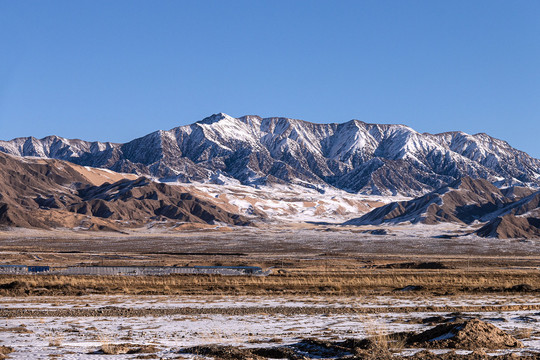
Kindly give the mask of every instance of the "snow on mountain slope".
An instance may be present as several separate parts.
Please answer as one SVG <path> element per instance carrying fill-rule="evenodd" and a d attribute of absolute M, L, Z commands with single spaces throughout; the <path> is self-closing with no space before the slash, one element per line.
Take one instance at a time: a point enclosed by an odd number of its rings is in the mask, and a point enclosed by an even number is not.
<path fill-rule="evenodd" d="M 393 202 L 377 208 L 362 216 L 345 222 L 344 225 L 384 225 L 423 224 L 428 225 L 453 224 L 459 226 L 471 226 L 469 234 L 473 233 L 482 237 L 508 238 L 538 238 L 540 234 L 540 191 L 535 192 L 531 189 L 512 187 L 504 189 L 499 189 L 484 179 L 472 179 L 468 177 L 464 177 L 442 188 L 412 200 Z M 478 228 L 479 223 L 483 225 Z"/>
<path fill-rule="evenodd" d="M 250 218 L 264 218 L 269 221 L 292 222 L 317 222 L 340 223 L 346 220 L 385 204 L 388 200 L 381 197 L 350 194 L 338 189 L 326 191 L 322 193 L 314 189 L 310 189 L 297 185 L 281 185 L 277 184 L 265 186 L 254 187 L 229 182 L 218 185 L 205 183 L 177 184 L 200 198 L 205 198 L 230 212 L 240 214 Z"/>
<path fill-rule="evenodd" d="M 481 221 L 486 214 L 495 212 L 513 201 L 506 197 L 499 189 L 484 179 L 472 179 L 468 177 L 464 177 L 453 182 L 447 186 L 443 187 L 418 198 L 406 201 L 393 202 L 369 212 L 361 217 L 347 221 L 344 225 L 378 225 L 384 223 L 394 224 L 411 223 L 438 224 L 442 222 L 450 222 L 462 224 L 470 224 L 476 221 Z"/>
<path fill-rule="evenodd" d="M 42 139 L 22 138 L 0 142 L 0 151 L 21 156 L 34 156 L 66 160 L 82 165 L 152 176 L 163 181 L 210 183 L 221 177 L 235 179 L 245 185 L 294 184 L 317 188 L 336 188 L 362 194 L 415 196 L 424 194 L 462 177 L 483 178 L 500 186 L 519 185 L 536 187 L 540 186 L 540 161 L 512 147 L 507 143 L 484 134 L 469 135 L 461 132 L 453 132 L 438 134 L 421 134 L 404 125 L 390 125 L 370 124 L 355 120 L 344 123 L 318 124 L 287 118 L 263 118 L 251 115 L 236 118 L 221 113 L 213 115 L 198 122 L 166 131 L 158 131 L 124 144 L 89 142 L 65 139 L 53 136 Z"/>

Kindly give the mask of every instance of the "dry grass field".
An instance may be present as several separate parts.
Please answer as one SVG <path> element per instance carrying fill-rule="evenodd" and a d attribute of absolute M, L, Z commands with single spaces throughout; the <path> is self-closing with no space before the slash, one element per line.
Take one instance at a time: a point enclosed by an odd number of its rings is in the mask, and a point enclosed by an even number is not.
<path fill-rule="evenodd" d="M 70 232 L 0 232 L 0 263 L 55 266 L 100 265 L 110 266 L 133 265 L 143 266 L 250 265 L 273 270 L 270 276 L 184 275 L 148 276 L 0 275 L 0 316 L 6 324 L 0 327 L 0 344 L 10 359 L 45 358 L 91 359 L 100 357 L 123 359 L 149 358 L 178 359 L 362 359 L 535 359 L 540 352 L 540 240 L 487 240 L 469 236 L 460 238 L 441 238 L 431 230 L 412 232 L 400 228 L 387 237 L 364 234 L 362 229 L 348 229 L 310 224 L 310 225 L 208 232 L 197 230 L 175 233 L 145 232 L 126 234 Z M 466 339 L 506 339 L 489 351 L 479 350 L 487 344 L 470 342 L 441 343 L 437 349 L 431 349 L 431 342 L 418 343 L 424 332 L 443 330 L 458 320 L 469 333 L 459 335 Z M 447 339 L 449 335 L 442 333 L 434 338 Z"/>
<path fill-rule="evenodd" d="M 517 292 L 534 292 L 540 288 L 540 241 L 490 240 L 476 238 L 440 239 L 429 233 L 402 232 L 399 236 L 377 236 L 361 234 L 357 228 L 353 230 L 310 225 L 300 229 L 294 226 L 257 229 L 238 229 L 232 232 L 217 232 L 193 231 L 180 234 L 160 233 L 135 233 L 127 235 L 100 233 L 90 238 L 88 233 L 67 232 L 41 233 L 0 233 L 0 263 L 34 265 L 71 266 L 80 264 L 113 266 L 130 265 L 148 266 L 153 265 L 180 266 L 207 265 L 249 265 L 272 269 L 272 275 L 265 277 L 249 277 L 198 275 L 186 275 L 134 277 L 130 276 L 58 276 L 50 275 L 16 276 L 0 275 L 0 294 L 8 295 L 41 294 L 73 295 L 90 293 L 111 294 L 247 294 L 251 295 L 278 294 L 331 294 L 335 295 L 386 294 L 409 286 L 416 293 L 443 294 Z"/>
<path fill-rule="evenodd" d="M 178 275 L 160 276 L 80 276 L 36 275 L 0 275 L 0 295 L 61 295 L 104 294 L 128 294 L 199 295 L 203 294 L 224 295 L 260 295 L 275 294 L 312 295 L 320 294 L 339 295 L 388 294 L 404 289 L 418 293 L 424 293 L 445 295 L 464 293 L 513 293 L 520 292 L 540 294 L 540 272 L 535 270 L 487 269 L 413 270 L 393 269 L 361 270 L 350 272 L 329 271 L 324 268 L 310 271 L 290 269 L 284 274 L 265 276 Z M 285 272 L 282 268 L 276 272 Z"/>

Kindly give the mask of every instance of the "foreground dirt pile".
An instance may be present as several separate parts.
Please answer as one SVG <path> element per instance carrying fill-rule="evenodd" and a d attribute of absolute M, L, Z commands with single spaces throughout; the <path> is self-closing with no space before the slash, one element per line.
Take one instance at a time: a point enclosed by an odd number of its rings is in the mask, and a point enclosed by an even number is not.
<path fill-rule="evenodd" d="M 238 347 L 231 346 L 217 345 L 202 345 L 189 348 L 183 350 L 182 353 L 186 353 L 193 354 L 201 356 L 208 356 L 220 359 L 227 360 L 246 360 L 248 359 L 259 360 L 266 359 L 263 357 L 261 357 L 255 354 L 255 349 L 246 349 Z"/>
<path fill-rule="evenodd" d="M 444 353 L 435 353 L 428 350 L 424 350 L 410 356 L 403 356 L 393 353 L 389 349 L 381 348 L 360 349 L 362 348 L 348 349 L 344 348 L 338 345 L 330 345 L 326 347 L 321 344 L 318 350 L 316 345 L 312 345 L 311 351 L 305 348 L 298 347 L 300 344 L 291 345 L 291 347 L 282 346 L 270 348 L 247 348 L 212 344 L 214 345 L 203 345 L 185 349 L 180 352 L 182 354 L 193 354 L 198 356 L 209 357 L 222 360 L 260 360 L 273 359 L 304 360 L 326 358 L 332 358 L 340 360 L 383 360 L 387 359 L 400 360 L 512 360 L 516 359 L 529 360 L 535 360 L 539 359 L 540 354 L 516 354 L 488 355 L 483 349 L 475 350 L 468 354 L 459 354 L 452 350 Z M 316 342 L 325 343 L 320 341 L 313 341 Z"/>
<path fill-rule="evenodd" d="M 413 346 L 429 348 L 450 348 L 474 350 L 479 348 L 490 349 L 521 348 L 524 345 L 518 340 L 495 326 L 477 319 L 461 320 L 445 324 L 441 324 L 420 334 L 414 336 L 408 339 L 408 343 Z"/>
<path fill-rule="evenodd" d="M 342 341 L 334 341 L 311 339 L 305 339 L 295 344 L 265 348 L 249 348 L 219 345 L 202 345 L 184 349 L 180 352 L 213 357 L 226 360 L 258 359 L 283 359 L 296 360 L 317 358 L 360 359 L 444 359 L 448 360 L 457 359 L 538 359 L 539 354 L 524 355 L 508 354 L 497 356 L 489 356 L 484 350 L 497 350 L 523 347 L 522 343 L 510 335 L 493 325 L 476 319 L 458 320 L 438 325 L 431 329 L 418 334 L 408 332 L 389 334 L 379 334 L 363 339 L 349 339 Z M 458 354 L 453 351 L 441 354 L 437 354 L 425 350 L 408 357 L 400 356 L 399 352 L 405 348 L 426 348 L 472 350 L 470 354 Z"/>
<path fill-rule="evenodd" d="M 0 360 L 7 359 L 8 357 L 7 355 L 13 352 L 13 348 L 6 346 L 0 345 Z"/>
<path fill-rule="evenodd" d="M 91 354 L 117 355 L 124 354 L 138 354 L 153 353 L 157 352 L 157 348 L 152 345 L 140 345 L 125 343 L 127 344 L 106 344 L 102 345 L 101 349 Z"/>
<path fill-rule="evenodd" d="M 427 350 L 419 352 L 412 356 L 406 357 L 396 356 L 391 359 L 408 360 L 513 360 L 517 359 L 524 360 L 535 360 L 539 359 L 539 354 L 526 354 L 518 355 L 513 353 L 493 356 L 488 354 L 483 350 L 476 350 L 469 354 L 459 354 L 453 351 L 441 354 L 432 352 Z M 367 360 L 374 360 L 376 358 L 364 358 Z M 377 358 L 378 359 L 384 359 L 382 358 Z"/>

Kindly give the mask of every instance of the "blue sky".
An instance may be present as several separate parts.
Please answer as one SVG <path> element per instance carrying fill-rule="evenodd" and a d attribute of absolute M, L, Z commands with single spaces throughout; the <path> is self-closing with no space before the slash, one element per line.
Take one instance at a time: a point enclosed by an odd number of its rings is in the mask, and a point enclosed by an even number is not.
<path fill-rule="evenodd" d="M 315 122 L 343 122 L 354 118 L 369 122 L 406 124 L 421 132 L 438 132 L 460 130 L 470 133 L 487 132 L 540 159 L 540 1 L 472 1 L 394 0 L 318 1 L 314 0 L 228 1 L 100 1 L 27 1 L 0 0 L 0 140 L 31 135 L 41 137 L 51 134 L 72 138 L 123 142 L 159 129 L 167 129 L 199 120 L 213 113 L 224 112 L 234 116 L 250 114 L 293 117 Z"/>

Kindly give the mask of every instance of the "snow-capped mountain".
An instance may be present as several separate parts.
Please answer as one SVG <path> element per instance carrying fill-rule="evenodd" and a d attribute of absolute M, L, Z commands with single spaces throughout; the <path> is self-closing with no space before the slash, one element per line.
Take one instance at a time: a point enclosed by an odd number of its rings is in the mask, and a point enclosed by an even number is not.
<path fill-rule="evenodd" d="M 19 156 L 34 156 L 66 160 L 82 165 L 153 176 L 162 180 L 186 182 L 194 181 L 217 182 L 230 177 L 246 185 L 274 183 L 292 183 L 319 188 L 330 186 L 356 193 L 387 195 L 399 194 L 411 196 L 427 193 L 464 176 L 486 179 L 498 185 L 524 185 L 536 187 L 540 185 L 540 161 L 512 147 L 507 143 L 484 134 L 469 135 L 461 132 L 453 132 L 438 134 L 423 134 L 403 125 L 370 124 L 355 120 L 344 123 L 319 124 L 287 118 L 263 118 L 256 116 L 233 117 L 220 113 L 190 125 L 174 128 L 168 131 L 158 131 L 124 144 L 88 142 L 51 136 L 39 140 L 31 137 L 0 142 L 0 151 Z"/>

